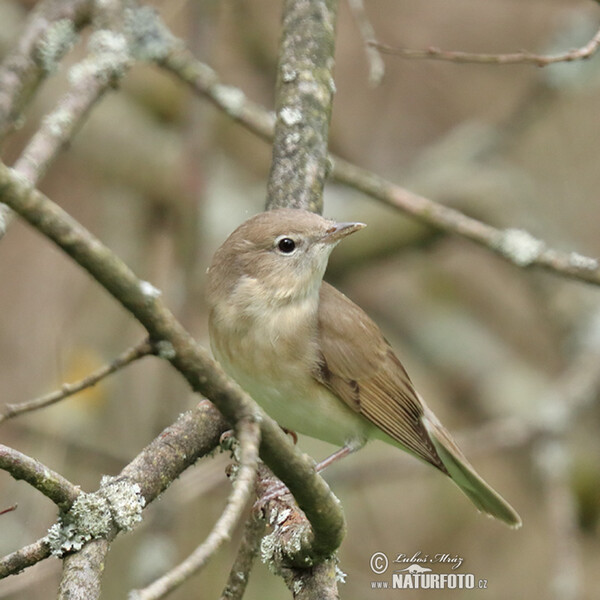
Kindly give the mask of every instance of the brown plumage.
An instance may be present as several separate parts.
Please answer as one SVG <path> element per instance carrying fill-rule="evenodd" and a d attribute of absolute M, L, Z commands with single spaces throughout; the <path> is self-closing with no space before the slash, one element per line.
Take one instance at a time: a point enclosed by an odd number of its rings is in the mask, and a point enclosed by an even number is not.
<path fill-rule="evenodd" d="M 354 223 L 336 223 L 302 210 L 280 209 L 252 217 L 233 232 L 216 253 L 208 273 L 209 325 L 213 352 L 226 371 L 282 426 L 354 450 L 370 439 L 377 438 L 404 449 L 449 476 L 481 511 L 518 527 L 522 522 L 514 509 L 477 474 L 446 430 L 416 391 L 406 371 L 377 326 L 358 306 L 322 279 L 330 252 L 342 238 L 365 225 Z"/>

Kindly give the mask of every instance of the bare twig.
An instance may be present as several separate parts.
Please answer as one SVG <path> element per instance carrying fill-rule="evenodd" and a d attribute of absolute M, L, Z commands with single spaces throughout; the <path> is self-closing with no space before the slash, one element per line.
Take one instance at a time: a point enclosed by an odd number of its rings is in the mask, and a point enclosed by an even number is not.
<path fill-rule="evenodd" d="M 53 71 L 74 40 L 75 33 L 90 22 L 93 0 L 45 0 L 37 5 L 30 15 L 16 47 L 4 60 L 0 66 L 0 141 L 10 132 L 19 118 L 20 114 L 45 77 Z"/>
<path fill-rule="evenodd" d="M 560 436 L 549 435 L 540 441 L 535 449 L 535 456 L 539 472 L 544 482 L 544 497 L 546 501 L 547 519 L 554 548 L 553 557 L 554 564 L 553 575 L 549 580 L 551 589 L 547 590 L 547 597 L 559 600 L 578 600 L 583 598 L 583 570 L 582 549 L 578 541 L 577 502 L 570 484 L 570 455 L 564 439 Z"/>
<path fill-rule="evenodd" d="M 35 542 L 7 555 L 0 559 L 0 579 L 22 572 L 25 569 L 34 565 L 50 556 L 51 550 L 46 538 L 44 537 Z"/>
<path fill-rule="evenodd" d="M 260 516 L 257 511 L 252 511 L 247 520 L 245 525 L 244 532 L 237 555 L 231 568 L 227 583 L 222 593 L 220 600 L 241 600 L 245 592 L 251 570 L 265 529 L 266 523 L 265 519 Z"/>
<path fill-rule="evenodd" d="M 412 49 L 396 47 L 370 39 L 367 43 L 370 47 L 375 48 L 384 53 L 410 59 L 429 59 L 461 63 L 477 63 L 501 65 L 524 64 L 532 64 L 539 67 L 543 67 L 557 63 L 588 59 L 596 53 L 600 44 L 600 30 L 598 30 L 591 40 L 582 47 L 553 55 L 542 55 L 524 51 L 513 53 L 498 54 L 476 53 L 444 50 L 436 47 L 429 47 L 425 49 Z"/>
<path fill-rule="evenodd" d="M 369 69 L 369 81 L 372 86 L 380 85 L 383 79 L 385 72 L 385 65 L 377 47 L 370 42 L 375 39 L 375 31 L 367 15 L 363 0 L 348 0 L 348 4 L 359 29 L 362 38 L 365 44 L 365 48 Z"/>
<path fill-rule="evenodd" d="M 238 521 L 252 491 L 256 473 L 260 435 L 260 428 L 256 422 L 245 420 L 237 423 L 236 432 L 240 445 L 240 460 L 239 469 L 235 477 L 234 489 L 228 500 L 227 506 L 205 541 L 186 559 L 173 569 L 143 589 L 134 591 L 129 597 L 133 600 L 156 600 L 164 597 L 202 569 L 208 561 L 226 541 L 230 539 L 234 528 Z"/>
<path fill-rule="evenodd" d="M 77 382 L 62 384 L 61 389 L 26 402 L 15 404 L 6 404 L 0 411 L 0 423 L 16 416 L 49 406 L 97 384 L 101 380 L 143 357 L 156 352 L 149 341 L 145 340 L 128 349 L 110 363 L 103 366 L 93 373 Z"/>
<path fill-rule="evenodd" d="M 56 108 L 45 118 L 14 166 L 15 170 L 35 186 L 64 145 L 71 140 L 76 130 L 82 123 L 93 106 L 114 83 L 123 76 L 131 65 L 128 41 L 123 33 L 98 28 L 92 35 L 89 42 L 89 54 L 85 59 L 71 68 L 70 75 L 71 88 L 59 101 Z M 0 240 L 6 231 L 13 217 L 7 207 L 0 205 Z"/>
<path fill-rule="evenodd" d="M 0 468 L 8 472 L 15 480 L 24 480 L 53 501 L 61 510 L 67 510 L 72 504 L 80 493 L 79 488 L 60 475 L 36 460 L 16 450 L 0 444 Z"/>
<path fill-rule="evenodd" d="M 359 190 L 377 200 L 394 207 L 430 226 L 471 240 L 498 254 L 519 267 L 536 267 L 545 269 L 557 275 L 582 281 L 600 286 L 600 261 L 574 252 L 562 252 L 551 248 L 543 241 L 520 229 L 501 230 L 403 188 L 366 169 L 361 168 L 333 155 L 329 155 L 332 164 L 331 177 L 338 182 Z M 262 138 L 269 140 L 273 138 L 274 125 L 272 115 L 257 104 L 246 100 L 242 91 L 221 84 L 216 73 L 209 67 L 198 61 L 186 50 L 173 50 L 159 63 L 186 83 L 198 94 L 205 97 L 228 114 L 232 114 L 231 98 L 236 98 L 234 119 Z M 223 87 L 227 87 L 228 94 L 222 94 Z"/>

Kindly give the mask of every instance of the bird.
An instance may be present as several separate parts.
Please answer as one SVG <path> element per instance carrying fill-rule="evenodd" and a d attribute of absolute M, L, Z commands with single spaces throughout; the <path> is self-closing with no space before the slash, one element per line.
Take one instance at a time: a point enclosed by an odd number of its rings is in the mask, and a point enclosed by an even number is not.
<path fill-rule="evenodd" d="M 406 370 L 376 323 L 355 303 L 323 279 L 331 251 L 341 240 L 366 226 L 362 223 L 333 221 L 310 211 L 294 208 L 278 208 L 254 215 L 235 229 L 217 250 L 207 271 L 206 295 L 209 312 L 209 334 L 212 353 L 225 371 L 282 427 L 339 446 L 332 460 L 360 449 L 370 440 L 378 439 L 406 451 L 449 477 L 480 511 L 515 528 L 522 524 L 516 510 L 476 472 L 449 433 L 416 390 Z"/>

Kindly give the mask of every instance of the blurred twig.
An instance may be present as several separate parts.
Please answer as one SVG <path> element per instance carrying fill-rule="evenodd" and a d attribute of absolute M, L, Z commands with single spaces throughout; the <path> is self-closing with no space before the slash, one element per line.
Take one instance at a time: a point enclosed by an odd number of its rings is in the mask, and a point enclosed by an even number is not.
<path fill-rule="evenodd" d="M 543 241 L 520 229 L 499 229 L 403 188 L 368 170 L 361 168 L 333 155 L 328 155 L 332 163 L 331 175 L 332 179 L 358 190 L 417 219 L 427 225 L 471 240 L 494 252 L 519 267 L 535 267 L 544 269 L 561 276 L 600 286 L 600 264 L 598 260 L 575 252 L 564 252 L 551 248 Z M 268 140 L 273 138 L 274 122 L 272 115 L 258 104 L 248 101 L 240 90 L 222 84 L 214 70 L 197 60 L 185 49 L 175 48 L 158 63 L 191 86 L 198 95 L 204 96 L 234 119 L 261 137 Z"/>
<path fill-rule="evenodd" d="M 242 420 L 236 424 L 236 433 L 240 446 L 240 457 L 238 470 L 235 476 L 234 488 L 230 496 L 226 507 L 207 538 L 190 556 L 173 569 L 153 582 L 143 589 L 134 591 L 130 595 L 131 600 L 157 600 L 164 597 L 202 569 L 208 561 L 231 536 L 252 491 L 256 473 L 260 436 L 260 428 L 256 422 L 248 420 Z"/>
<path fill-rule="evenodd" d="M 15 49 L 5 58 L 0 66 L 0 142 L 14 128 L 25 106 L 46 76 L 50 74 L 55 66 L 69 48 L 66 36 L 61 43 L 60 30 L 66 33 L 70 25 L 73 34 L 87 24 L 90 20 L 94 2 L 90 0 L 46 0 L 39 3 L 31 13 Z"/>
<path fill-rule="evenodd" d="M 0 411 L 0 423 L 16 416 L 46 407 L 95 385 L 101 380 L 141 358 L 155 352 L 154 346 L 149 341 L 145 340 L 128 349 L 110 363 L 103 366 L 93 373 L 77 382 L 63 384 L 60 390 L 26 402 L 15 404 L 6 404 Z"/>
<path fill-rule="evenodd" d="M 124 75 L 131 62 L 127 38 L 116 27 L 114 31 L 99 28 L 91 36 L 88 44 L 89 52 L 85 59 L 70 69 L 70 89 L 59 101 L 57 107 L 47 115 L 14 166 L 15 170 L 35 186 L 64 145 L 71 140 L 76 130 L 85 118 L 92 107 L 111 86 Z M 74 35 L 75 27 L 70 21 L 63 20 L 58 24 L 67 24 L 55 36 L 61 36 L 54 43 L 61 49 L 66 45 L 70 35 Z M 0 205 L 0 240 L 6 231 L 13 217 L 5 205 Z M 52 69 L 63 56 L 55 50 L 52 56 Z M 108 6 L 112 3 L 106 2 L 104 9 L 109 16 Z M 110 20 L 118 21 L 111 16 Z"/>
<path fill-rule="evenodd" d="M 429 47 L 425 49 L 411 49 L 391 46 L 371 39 L 367 42 L 370 47 L 375 48 L 384 53 L 410 59 L 429 59 L 461 63 L 477 63 L 501 65 L 520 64 L 532 64 L 539 67 L 543 67 L 557 63 L 588 59 L 596 53 L 600 44 L 600 30 L 598 30 L 591 40 L 582 47 L 553 55 L 542 55 L 524 51 L 514 53 L 494 54 L 444 50 L 436 47 Z"/>
<path fill-rule="evenodd" d="M 375 31 L 370 21 L 367 16 L 363 0 L 348 0 L 348 4 L 359 29 L 362 38 L 365 44 L 366 55 L 369 67 L 369 83 L 373 86 L 381 85 L 385 72 L 385 65 L 377 47 L 371 43 L 375 36 Z"/>

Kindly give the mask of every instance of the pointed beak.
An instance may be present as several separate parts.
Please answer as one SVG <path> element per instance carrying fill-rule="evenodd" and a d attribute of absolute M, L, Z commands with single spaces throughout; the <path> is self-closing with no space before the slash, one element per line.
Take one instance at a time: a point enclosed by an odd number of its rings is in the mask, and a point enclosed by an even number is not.
<path fill-rule="evenodd" d="M 323 242 L 334 244 L 338 242 L 343 238 L 367 226 L 366 224 L 359 222 L 345 222 L 343 223 L 337 223 L 328 230 L 323 238 Z"/>

